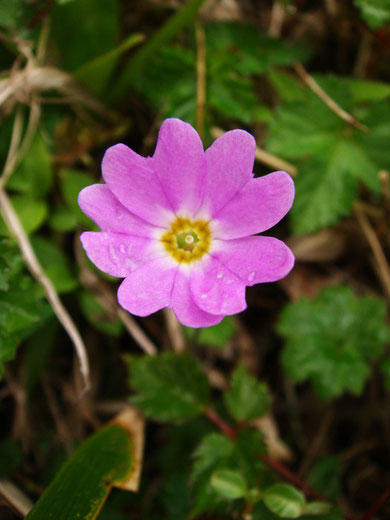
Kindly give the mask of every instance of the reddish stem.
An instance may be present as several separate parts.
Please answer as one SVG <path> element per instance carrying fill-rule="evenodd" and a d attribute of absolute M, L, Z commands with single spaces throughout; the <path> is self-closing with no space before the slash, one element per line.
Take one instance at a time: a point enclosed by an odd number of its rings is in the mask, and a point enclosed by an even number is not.
<path fill-rule="evenodd" d="M 278 460 L 272 458 L 267 455 L 261 454 L 259 457 L 264 463 L 275 470 L 296 486 L 300 488 L 306 495 L 311 497 L 317 500 L 321 500 L 326 501 L 326 498 L 319 492 L 304 482 L 300 477 L 280 463 Z"/>
<path fill-rule="evenodd" d="M 308 485 L 298 476 L 275 459 L 272 458 L 267 455 L 259 455 L 260 459 L 266 464 L 274 469 L 288 480 L 304 491 L 307 495 L 316 499 L 325 500 L 323 496 L 317 491 L 312 488 Z M 205 410 L 205 416 L 219 428 L 219 430 L 232 440 L 236 438 L 238 432 L 234 429 L 220 417 L 217 414 L 213 409 L 209 408 Z"/>
<path fill-rule="evenodd" d="M 362 519 L 363 520 L 371 520 L 376 513 L 380 508 L 387 500 L 390 496 L 390 488 L 388 488 L 378 499 L 372 506 Z"/>
<path fill-rule="evenodd" d="M 210 408 L 207 408 L 204 413 L 207 418 L 219 428 L 219 430 L 232 440 L 236 440 L 235 439 L 237 435 L 237 431 L 234 429 L 227 423 L 221 418 L 220 418 L 214 410 Z"/>

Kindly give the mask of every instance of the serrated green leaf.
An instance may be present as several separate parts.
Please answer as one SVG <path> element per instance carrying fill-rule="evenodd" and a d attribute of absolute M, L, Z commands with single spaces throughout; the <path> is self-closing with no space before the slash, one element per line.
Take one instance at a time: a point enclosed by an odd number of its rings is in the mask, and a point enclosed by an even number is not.
<path fill-rule="evenodd" d="M 282 357 L 284 369 L 288 375 L 298 382 L 311 379 L 320 397 L 327 399 L 340 395 L 347 390 L 358 395 L 362 392 L 363 386 L 369 374 L 369 361 L 378 358 L 382 351 L 384 344 L 390 340 L 390 332 L 385 320 L 386 310 L 384 302 L 374 297 L 355 298 L 350 288 L 340 286 L 325 289 L 313 301 L 303 298 L 297 302 L 288 305 L 283 312 L 277 330 L 287 339 Z"/>
<path fill-rule="evenodd" d="M 282 518 L 298 518 L 304 511 L 305 503 L 305 499 L 303 494 L 291 485 L 285 484 L 275 484 L 263 492 L 263 500 L 268 509 Z"/>
<path fill-rule="evenodd" d="M 145 415 L 151 418 L 163 420 L 182 420 L 192 418 L 202 413 L 207 404 L 209 393 L 208 380 L 196 358 L 191 357 L 185 354 L 179 355 L 167 352 L 151 357 L 133 358 L 130 362 L 130 368 L 131 372 L 130 383 L 136 393 L 132 398 L 133 402 L 142 409 Z"/>
<path fill-rule="evenodd" d="M 360 9 L 363 17 L 369 26 L 373 29 L 377 29 L 381 27 L 390 22 L 390 0 L 355 0 L 355 3 Z"/>
<path fill-rule="evenodd" d="M 390 150 L 388 146 L 390 135 L 388 102 L 382 102 L 380 109 L 374 104 L 363 106 L 352 94 L 354 86 L 354 80 L 331 77 L 317 76 L 315 78 L 328 94 L 345 109 L 357 115 L 371 130 L 367 134 L 348 125 L 329 109 L 313 92 L 306 90 L 305 98 L 283 103 L 276 112 L 276 116 L 270 127 L 267 146 L 272 153 L 290 159 L 298 166 L 299 174 L 296 180 L 296 199 L 291 212 L 292 226 L 295 233 L 310 233 L 334 224 L 352 211 L 353 201 L 357 198 L 359 183 L 363 183 L 372 191 L 377 194 L 380 189 L 378 173 L 381 169 L 386 169 L 390 160 Z"/>
<path fill-rule="evenodd" d="M 238 472 L 226 469 L 222 469 L 214 472 L 211 476 L 210 483 L 215 492 L 221 497 L 228 500 L 233 500 L 244 497 L 247 492 L 246 480 Z"/>
<path fill-rule="evenodd" d="M 7 239 L 0 239 L 0 264 L 2 268 L 2 289 L 0 289 L 0 379 L 3 368 L 3 363 L 12 359 L 20 342 L 30 335 L 42 325 L 50 314 L 50 309 L 43 297 L 41 290 L 23 271 L 23 264 L 20 255 L 14 247 L 10 246 Z"/>
<path fill-rule="evenodd" d="M 81 444 L 72 456 L 65 464 L 30 512 L 26 517 L 26 520 L 46 520 L 50 519 L 63 520 L 73 518 L 77 518 L 81 520 L 91 520 L 96 517 L 107 497 L 112 486 L 125 480 L 131 472 L 133 463 L 133 455 L 132 440 L 127 429 L 117 424 L 113 424 L 103 428 Z"/>
<path fill-rule="evenodd" d="M 235 335 L 236 329 L 230 316 L 226 316 L 218 325 L 198 329 L 194 329 L 187 327 L 183 327 L 186 336 L 190 339 L 196 338 L 196 342 L 202 345 L 215 346 L 222 349 L 227 346 L 228 341 Z"/>
<path fill-rule="evenodd" d="M 232 417 L 238 421 L 247 421 L 265 415 L 268 411 L 271 401 L 268 389 L 266 384 L 260 382 L 253 376 L 249 374 L 242 364 L 233 373 L 230 390 L 224 393 L 224 401 L 227 408 Z"/>

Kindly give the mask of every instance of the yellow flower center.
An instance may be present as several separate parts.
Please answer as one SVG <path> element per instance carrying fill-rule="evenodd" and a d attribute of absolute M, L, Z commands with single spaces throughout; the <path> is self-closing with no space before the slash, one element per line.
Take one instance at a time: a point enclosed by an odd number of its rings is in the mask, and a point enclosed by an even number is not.
<path fill-rule="evenodd" d="M 161 238 L 165 248 L 175 260 L 179 262 L 190 263 L 199 259 L 210 250 L 211 236 L 208 222 L 202 220 L 192 221 L 186 218 L 179 217 L 172 223 L 171 228 Z"/>

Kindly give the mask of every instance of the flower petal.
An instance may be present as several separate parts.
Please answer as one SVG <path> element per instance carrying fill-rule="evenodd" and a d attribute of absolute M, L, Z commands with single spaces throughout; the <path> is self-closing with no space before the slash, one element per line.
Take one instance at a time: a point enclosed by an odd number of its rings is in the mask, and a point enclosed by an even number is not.
<path fill-rule="evenodd" d="M 133 272 L 123 281 L 118 290 L 118 300 L 120 305 L 125 309 L 131 313 L 138 316 L 147 316 L 165 307 L 169 307 L 175 276 L 178 268 L 179 267 L 167 262 L 164 258 L 160 258 L 147 263 Z"/>
<path fill-rule="evenodd" d="M 228 239 L 234 239 L 265 231 L 280 221 L 291 208 L 294 197 L 294 184 L 290 176 L 286 172 L 278 171 L 262 177 L 250 180 L 229 202 L 214 218 L 214 234 L 217 238 Z"/>
<path fill-rule="evenodd" d="M 195 328 L 202 327 L 207 327 L 216 324 L 223 320 L 223 315 L 210 314 L 200 309 L 200 308 L 194 301 L 190 292 L 190 277 L 191 273 L 182 269 L 178 269 L 175 279 L 174 286 L 172 293 L 170 305 L 179 321 L 186 326 Z"/>
<path fill-rule="evenodd" d="M 82 211 L 94 222 L 99 226 L 102 231 L 110 231 L 148 237 L 152 235 L 154 227 L 130 212 L 122 205 L 105 184 L 94 184 L 83 189 L 79 194 L 78 199 L 78 203 Z"/>
<path fill-rule="evenodd" d="M 253 178 L 253 167 L 256 144 L 252 135 L 243 130 L 233 130 L 224 134 L 216 140 L 205 152 L 207 167 L 204 204 L 201 206 L 208 212 L 211 217 L 217 213 L 236 193 L 240 188 Z"/>
<path fill-rule="evenodd" d="M 205 160 L 202 142 L 196 130 L 189 124 L 177 119 L 166 119 L 160 129 L 153 159 L 153 166 L 172 208 L 176 212 L 184 210 L 191 216 L 195 214 L 201 204 L 203 197 L 205 170 Z"/>
<path fill-rule="evenodd" d="M 258 283 L 273 282 L 279 280 L 288 274 L 294 265 L 294 256 L 290 249 L 281 241 L 272 237 L 253 236 L 244 238 L 232 240 L 215 240 L 215 249 L 212 255 L 240 278 L 246 285 L 250 286 Z"/>
<path fill-rule="evenodd" d="M 129 235 L 111 232 L 85 232 L 81 234 L 80 239 L 89 259 L 102 271 L 116 277 L 124 277 L 152 258 L 156 258 L 163 253 L 158 250 L 158 243 L 148 238 Z"/>
<path fill-rule="evenodd" d="M 165 222 L 172 218 L 172 209 L 166 197 L 158 178 L 153 171 L 152 163 L 152 159 L 142 157 L 123 144 L 118 144 L 107 149 L 102 162 L 102 171 L 103 177 L 109 188 L 118 200 L 131 212 L 150 223 L 160 227 Z"/>
<path fill-rule="evenodd" d="M 212 314 L 221 315 L 231 315 L 242 311 L 246 308 L 245 293 L 245 284 L 233 273 L 229 270 L 215 257 L 209 255 L 205 260 L 199 263 L 193 270 L 191 277 L 191 294 L 196 304 L 204 311 Z"/>

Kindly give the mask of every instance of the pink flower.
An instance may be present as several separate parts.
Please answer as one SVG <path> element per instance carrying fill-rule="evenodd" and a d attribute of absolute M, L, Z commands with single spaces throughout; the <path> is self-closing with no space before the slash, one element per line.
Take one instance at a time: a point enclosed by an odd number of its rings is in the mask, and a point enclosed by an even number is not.
<path fill-rule="evenodd" d="M 250 134 L 242 130 L 229 131 L 219 138 L 204 152 L 199 135 L 190 125 L 177 119 L 166 119 L 162 125 L 153 157 L 143 158 L 123 144 L 112 146 L 106 151 L 102 163 L 102 172 L 105 184 L 97 184 L 87 187 L 80 192 L 78 201 L 82 211 L 100 227 L 101 232 L 83 232 L 81 241 L 88 256 L 99 269 L 113 276 L 125 278 L 118 290 L 118 301 L 124 309 L 138 316 L 146 316 L 165 307 L 172 308 L 180 322 L 191 327 L 202 327 L 217 324 L 224 316 L 237 313 L 246 309 L 245 290 L 246 286 L 279 280 L 288 274 L 294 263 L 293 254 L 285 244 L 275 238 L 251 235 L 264 231 L 275 225 L 290 209 L 294 196 L 294 183 L 287 173 L 279 171 L 259 178 L 252 177 L 256 141 Z"/>

